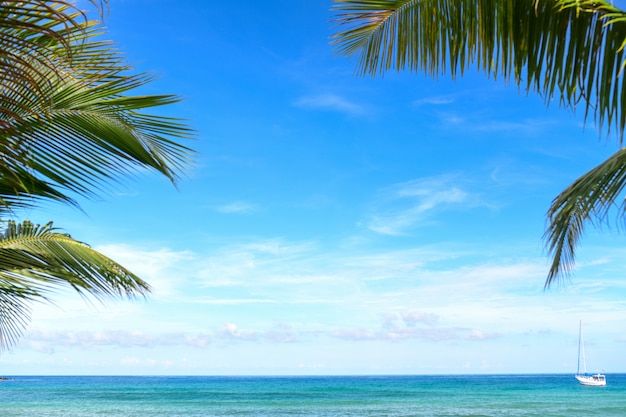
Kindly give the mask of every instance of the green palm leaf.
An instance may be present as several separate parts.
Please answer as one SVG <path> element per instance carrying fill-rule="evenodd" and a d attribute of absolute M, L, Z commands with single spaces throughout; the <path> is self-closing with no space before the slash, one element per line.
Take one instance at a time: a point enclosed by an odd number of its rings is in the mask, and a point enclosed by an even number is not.
<path fill-rule="evenodd" d="M 626 149 L 621 149 L 605 161 L 579 178 L 555 198 L 548 212 L 549 225 L 546 232 L 545 238 L 549 242 L 548 249 L 553 256 L 553 260 L 546 283 L 547 287 L 560 276 L 569 274 L 573 268 L 575 250 L 583 233 L 585 224 L 589 222 L 599 224 L 608 221 L 608 216 L 612 208 L 616 207 L 626 185 Z M 623 216 L 626 210 L 626 201 L 622 198 L 618 214 Z"/>
<path fill-rule="evenodd" d="M 178 141 L 193 138 L 193 133 L 183 120 L 144 113 L 145 109 L 176 103 L 180 98 L 170 95 L 138 96 L 131 92 L 153 80 L 147 74 L 133 74 L 110 42 L 97 40 L 102 28 L 96 21 L 79 21 L 82 15 L 63 2 L 30 1 L 21 9 L 22 2 L 7 2 L 0 10 L 13 19 L 0 20 L 0 45 L 8 54 L 6 67 L 11 69 L 13 56 L 19 56 L 22 63 L 12 76 L 0 77 L 0 87 L 4 93 L 0 102 L 0 154 L 8 167 L 19 169 L 23 184 L 39 184 L 43 187 L 22 187 L 17 194 L 0 194 L 0 199 L 12 203 L 17 197 L 34 199 L 49 198 L 74 203 L 68 192 L 89 196 L 102 189 L 101 185 L 118 181 L 120 177 L 147 168 L 163 174 L 175 183 L 193 162 L 194 152 Z M 23 50 L 33 44 L 34 51 L 22 57 Z M 24 20 L 29 24 L 25 27 L 15 22 Z M 11 187 L 0 184 L 0 191 Z"/>
<path fill-rule="evenodd" d="M 449 72 L 454 77 L 463 74 L 471 66 L 494 78 L 501 77 L 542 95 L 548 104 L 557 94 L 563 106 L 573 108 L 582 100 L 586 113 L 593 111 L 596 124 L 617 130 L 621 141 L 624 131 L 624 118 L 617 116 L 622 114 L 626 98 L 626 89 L 620 76 L 624 60 L 623 46 L 626 39 L 626 13 L 605 1 L 559 0 L 334 0 L 333 8 L 339 29 L 333 36 L 333 43 L 340 54 L 358 56 L 357 68 L 360 73 L 375 75 L 392 69 L 399 70 L 422 71 L 433 77 Z"/>
<path fill-rule="evenodd" d="M 16 161 L 30 168 L 51 182 L 80 193 L 87 193 L 96 189 L 100 180 L 113 180 L 117 176 L 134 172 L 140 167 L 153 169 L 165 175 L 174 183 L 191 159 L 192 151 L 171 139 L 190 137 L 191 132 L 180 120 L 141 113 L 135 110 L 175 103 L 177 98 L 170 96 L 136 96 L 124 97 L 121 93 L 146 83 L 148 79 L 144 77 L 126 77 L 86 87 L 81 81 L 55 79 L 50 97 L 53 104 L 21 116 L 22 121 L 11 136 L 9 144 L 18 149 Z"/>
<path fill-rule="evenodd" d="M 5 230 L 0 236 L 0 347 L 6 348 L 14 342 L 28 320 L 29 303 L 35 301 L 48 301 L 48 294 L 58 288 L 71 288 L 83 295 L 89 294 L 101 300 L 110 299 L 132 298 L 146 295 L 150 289 L 149 285 L 117 263 L 86 245 L 73 239 L 69 235 L 61 233 L 50 223 L 43 226 L 35 225 L 28 221 L 21 223 L 9 221 Z"/>

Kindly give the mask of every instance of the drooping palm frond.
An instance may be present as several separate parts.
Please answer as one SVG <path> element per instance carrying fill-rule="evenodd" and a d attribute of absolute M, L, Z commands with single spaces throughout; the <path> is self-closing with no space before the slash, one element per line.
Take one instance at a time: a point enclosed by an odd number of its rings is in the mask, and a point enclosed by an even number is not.
<path fill-rule="evenodd" d="M 10 148 L 3 153 L 11 166 L 23 166 L 32 170 L 34 176 L 46 179 L 53 187 L 58 186 L 86 195 L 97 190 L 99 182 L 114 180 L 124 174 L 131 174 L 139 168 L 150 168 L 166 176 L 174 183 L 190 162 L 193 151 L 172 139 L 190 137 L 191 131 L 180 120 L 141 113 L 142 109 L 174 103 L 179 99 L 172 96 L 126 96 L 122 94 L 148 82 L 149 78 L 142 76 L 127 76 L 87 86 L 83 81 L 64 78 L 53 79 L 49 97 L 52 104 L 45 103 L 20 114 L 21 123 L 15 125 L 10 137 L 5 138 Z"/>
<path fill-rule="evenodd" d="M 333 9 L 339 28 L 331 40 L 340 54 L 358 56 L 357 68 L 360 73 L 375 75 L 393 69 L 399 70 L 421 71 L 433 77 L 448 72 L 453 76 L 462 75 L 470 65 L 495 78 L 501 76 L 529 90 L 540 93 L 548 104 L 557 94 L 563 106 L 573 107 L 582 100 L 586 116 L 591 111 L 598 126 L 606 124 L 609 130 L 615 129 L 622 141 L 626 120 L 623 116 L 626 103 L 626 89 L 621 72 L 625 57 L 623 48 L 626 37 L 626 13 L 603 0 L 334 0 Z"/>
<path fill-rule="evenodd" d="M 31 299 L 37 299 L 37 293 L 21 286 L 16 286 L 9 282 L 4 282 L 0 278 L 0 351 L 4 350 L 15 344 L 25 329 L 30 319 L 30 303 Z"/>
<path fill-rule="evenodd" d="M 58 191 L 48 183 L 37 178 L 28 170 L 19 166 L 12 167 L 4 163 L 0 163 L 0 218 L 3 218 L 12 213 L 14 209 L 29 208 L 33 208 L 44 199 L 60 201 L 73 205 L 77 205 L 75 201 L 64 194 Z"/>
<path fill-rule="evenodd" d="M 618 216 L 624 217 L 626 211 L 626 201 L 622 199 L 620 204 L 616 203 L 623 194 L 626 183 L 626 149 L 621 149 L 604 162 L 580 177 L 554 199 L 548 212 L 549 223 L 545 236 L 549 252 L 554 256 L 546 283 L 546 287 L 560 277 L 570 273 L 574 264 L 575 250 L 583 233 L 585 224 L 596 221 L 601 223 L 606 221 L 611 208 L 618 208 Z"/>
<path fill-rule="evenodd" d="M 17 198 L 50 198 L 73 203 L 68 191 L 90 195 L 101 189 L 101 184 L 119 180 L 120 175 L 136 172 L 138 168 L 147 168 L 163 174 L 175 184 L 192 162 L 194 151 L 180 143 L 180 139 L 190 139 L 194 134 L 182 120 L 144 113 L 148 108 L 176 103 L 180 98 L 170 95 L 139 96 L 132 94 L 133 90 L 150 82 L 152 78 L 145 74 L 133 74 L 110 42 L 100 40 L 101 25 L 96 21 L 78 20 L 82 15 L 64 2 L 26 2 L 31 8 L 14 10 L 21 2 L 2 2 L 0 13 L 6 5 L 15 6 L 9 14 L 15 18 L 4 25 L 0 18 L 0 46 L 19 56 L 25 64 L 15 77 L 0 77 L 0 164 L 7 171 L 18 168 L 22 187 L 12 194 L 0 194 L 0 201 L 13 202 Z M 24 42 L 2 42 L 3 38 L 25 40 L 41 47 L 41 53 L 21 55 Z M 34 35 L 12 20 L 33 22 L 37 30 Z M 47 12 L 48 8 L 61 15 L 55 21 Z M 16 184 L 11 180 L 9 185 L 0 183 L 0 192 Z M 5 66 L 11 66 L 10 55 Z"/>
<path fill-rule="evenodd" d="M 84 244 L 73 239 L 69 235 L 61 233 L 50 223 L 43 226 L 35 225 L 28 221 L 20 223 L 9 221 L 5 230 L 0 235 L 0 348 L 6 348 L 13 343 L 20 334 L 29 318 L 29 304 L 34 301 L 48 301 L 47 295 L 56 288 L 72 288 L 82 295 L 90 295 L 100 299 L 132 298 L 146 295 L 150 289 L 148 284 L 114 261 Z"/>

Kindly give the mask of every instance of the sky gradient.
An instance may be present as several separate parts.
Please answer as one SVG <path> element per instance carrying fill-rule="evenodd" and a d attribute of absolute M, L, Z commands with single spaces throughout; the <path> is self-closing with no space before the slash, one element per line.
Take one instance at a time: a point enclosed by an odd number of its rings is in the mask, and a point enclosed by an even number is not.
<path fill-rule="evenodd" d="M 52 204 L 20 214 L 20 218 L 54 224 L 121 263 L 152 284 L 153 294 L 146 300 L 100 304 L 63 291 L 55 295 L 56 305 L 34 305 L 32 322 L 18 345 L 0 355 L 1 374 L 228 375 L 566 373 L 576 372 L 578 321 L 584 324 L 589 371 L 626 372 L 626 251 L 623 237 L 613 226 L 587 230 L 577 254 L 577 265 L 572 279 L 543 291 L 548 265 L 543 239 L 546 212 L 553 198 L 565 187 L 618 149 L 617 140 L 599 133 L 590 120 L 584 127 L 582 115 L 559 108 L 557 99 L 547 108 L 542 98 L 473 71 L 454 81 L 444 74 L 435 81 L 421 74 L 391 72 L 378 78 L 355 76 L 355 61 L 336 55 L 328 40 L 333 31 L 329 2 L 284 0 L 224 2 L 143 0 L 110 0 L 109 34 L 136 68 L 159 76 L 143 93 L 176 93 L 186 100 L 163 110 L 168 115 L 186 118 L 197 131 L 198 164 L 176 188 L 155 174 L 141 173 L 94 201 L 79 200 L 83 211 Z"/>

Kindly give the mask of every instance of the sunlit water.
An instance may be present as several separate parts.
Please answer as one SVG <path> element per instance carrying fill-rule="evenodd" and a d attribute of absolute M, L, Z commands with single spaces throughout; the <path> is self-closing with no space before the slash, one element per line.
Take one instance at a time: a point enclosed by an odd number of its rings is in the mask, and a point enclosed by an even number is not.
<path fill-rule="evenodd" d="M 465 417 L 550 416 L 583 416 L 626 417 L 626 375 L 608 374 L 606 387 L 586 387 L 579 385 L 572 375 L 476 376 L 392 376 L 354 377 L 28 377 L 16 377 L 8 381 L 0 381 L 0 404 L 2 416 L 79 416 L 83 417 L 100 416 L 312 416 L 320 417 L 361 416 L 461 416 Z"/>

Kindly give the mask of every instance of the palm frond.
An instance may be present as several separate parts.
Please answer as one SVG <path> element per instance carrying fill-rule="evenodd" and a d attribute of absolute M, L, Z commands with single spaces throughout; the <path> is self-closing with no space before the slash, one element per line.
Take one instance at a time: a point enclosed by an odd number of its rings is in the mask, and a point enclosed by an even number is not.
<path fill-rule="evenodd" d="M 617 206 L 616 202 L 622 194 L 626 185 L 626 149 L 621 149 L 604 162 L 580 177 L 554 199 L 548 212 L 549 225 L 544 236 L 549 252 L 553 257 L 552 263 L 546 283 L 546 287 L 562 276 L 566 276 L 571 273 L 575 259 L 574 254 L 584 231 L 585 223 L 606 222 L 611 209 Z M 623 200 L 618 209 L 618 216 L 623 217 L 626 210 L 626 201 Z"/>
<path fill-rule="evenodd" d="M 0 218 L 7 217 L 6 214 L 12 214 L 14 209 L 27 208 L 33 208 L 42 200 L 53 200 L 77 206 L 76 202 L 59 191 L 48 183 L 35 176 L 31 171 L 18 166 L 12 166 L 6 163 L 6 158 L 4 162 L 0 160 Z"/>
<path fill-rule="evenodd" d="M 87 87 L 80 81 L 59 79 L 54 82 L 54 90 L 50 97 L 53 104 L 40 109 L 32 109 L 30 114 L 23 113 L 11 136 L 7 141 L 11 147 L 19 150 L 13 162 L 29 168 L 50 182 L 73 191 L 88 195 L 98 189 L 98 183 L 114 180 L 122 175 L 131 174 L 139 167 L 150 168 L 166 176 L 174 183 L 189 165 L 194 152 L 171 138 L 190 138 L 193 133 L 181 120 L 146 114 L 139 111 L 146 108 L 170 104 L 179 100 L 174 96 L 123 96 L 124 92 L 144 84 L 150 79 L 138 77 L 124 77 Z"/>
<path fill-rule="evenodd" d="M 5 350 L 15 344 L 25 329 L 30 319 L 30 302 L 37 298 L 37 294 L 29 289 L 22 286 L 16 286 L 9 282 L 4 282 L 0 277 L 0 351 Z"/>
<path fill-rule="evenodd" d="M 556 96 L 564 107 L 573 108 L 582 101 L 586 117 L 592 113 L 596 123 L 616 132 L 622 143 L 626 119 L 623 115 L 626 102 L 626 87 L 623 82 L 624 46 L 626 39 L 626 13 L 602 0 L 334 0 L 333 11 L 339 29 L 331 38 L 339 54 L 358 56 L 357 67 L 361 74 L 380 74 L 392 69 L 424 72 L 432 77 L 449 72 L 454 77 L 462 74 L 472 66 L 494 78 L 501 77 L 531 91 L 541 94 L 547 105 Z"/>
<path fill-rule="evenodd" d="M 153 80 L 146 74 L 133 74 L 111 42 L 99 40 L 103 28 L 98 22 L 88 20 L 68 2 L 49 2 L 32 0 L 24 2 L 3 2 L 0 8 L 0 48 L 7 56 L 4 62 L 0 56 L 0 88 L 4 95 L 0 103 L 0 163 L 28 174 L 25 183 L 42 185 L 46 187 L 23 187 L 15 194 L 0 194 L 0 199 L 12 204 L 21 198 L 32 199 L 48 198 L 75 203 L 68 191 L 89 197 L 102 189 L 101 185 L 119 181 L 121 175 L 128 175 L 142 168 L 148 168 L 166 176 L 175 184 L 192 164 L 194 152 L 179 141 L 193 138 L 193 133 L 183 120 L 143 113 L 149 108 L 176 103 L 180 98 L 170 95 L 138 96 L 131 92 Z M 32 189 L 46 193 L 29 194 Z M 0 185 L 0 191 L 9 189 Z"/>
<path fill-rule="evenodd" d="M 83 296 L 90 295 L 100 300 L 110 299 L 133 298 L 146 295 L 151 289 L 148 284 L 114 261 L 86 245 L 55 229 L 51 223 L 41 226 L 25 221 L 21 223 L 9 221 L 5 230 L 0 235 L 0 348 L 5 348 L 12 344 L 21 333 L 29 318 L 29 304 L 34 301 L 48 301 L 47 295 L 55 289 L 72 288 Z"/>
<path fill-rule="evenodd" d="M 50 285 L 69 285 L 80 292 L 86 292 L 97 297 L 108 297 L 119 298 L 145 295 L 149 289 L 149 285 L 117 263 L 83 243 L 73 239 L 67 234 L 58 232 L 51 223 L 41 226 L 25 221 L 19 224 L 8 220 L 6 229 L 0 237 L 0 277 L 10 281 L 12 277 L 18 277 L 15 283 L 28 283 L 29 288 L 35 288 L 38 293 L 45 292 Z"/>

